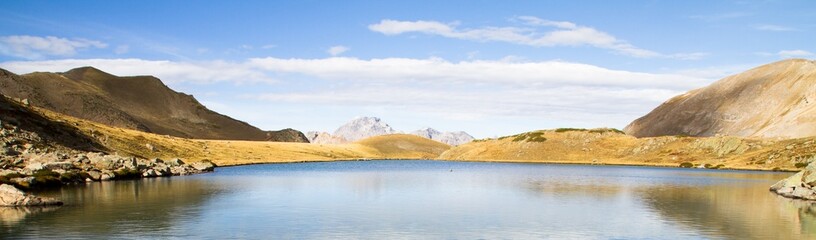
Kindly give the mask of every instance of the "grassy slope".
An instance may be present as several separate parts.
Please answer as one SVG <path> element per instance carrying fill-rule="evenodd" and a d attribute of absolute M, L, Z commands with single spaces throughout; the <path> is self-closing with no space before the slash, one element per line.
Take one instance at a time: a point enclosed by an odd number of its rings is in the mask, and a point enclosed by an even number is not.
<path fill-rule="evenodd" d="M 477 141 L 455 147 L 443 153 L 439 158 L 447 160 L 530 162 L 590 164 L 606 164 L 668 166 L 676 167 L 685 162 L 689 162 L 698 165 L 710 164 L 714 166 L 722 164 L 724 168 L 739 169 L 771 170 L 777 168 L 781 170 L 798 170 L 796 162 L 805 162 L 816 154 L 816 138 L 805 138 L 779 141 L 730 137 L 720 137 L 702 138 L 669 136 L 671 137 L 637 138 L 614 132 L 567 131 L 563 132 L 548 130 L 532 132 L 546 139 L 542 141 L 518 140 L 513 136 L 501 139 Z"/>
<path fill-rule="evenodd" d="M 434 158 L 451 146 L 417 136 L 400 134 L 375 137 L 355 143 L 332 145 L 320 145 L 316 144 L 252 141 L 202 140 L 180 138 L 164 135 L 160 135 L 133 130 L 113 127 L 64 115 L 40 108 L 30 108 L 34 111 L 53 121 L 66 123 L 77 127 L 82 135 L 88 135 L 110 150 L 121 154 L 152 158 L 181 158 L 187 160 L 195 160 L 208 159 L 221 166 L 245 164 L 287 162 L 343 160 L 379 158 L 398 159 L 409 159 Z M 153 150 L 146 145 L 152 145 Z"/>

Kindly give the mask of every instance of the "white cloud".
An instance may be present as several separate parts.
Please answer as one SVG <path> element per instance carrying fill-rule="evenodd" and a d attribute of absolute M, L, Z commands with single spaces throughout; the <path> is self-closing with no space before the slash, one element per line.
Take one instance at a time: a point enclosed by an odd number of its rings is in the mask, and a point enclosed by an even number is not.
<path fill-rule="evenodd" d="M 23 35 L 16 35 L 12 36 L 6 36 L 0 37 L 0 54 L 28 59 L 39 59 L 48 56 L 72 56 L 79 50 L 90 48 L 106 48 L 108 45 L 102 42 L 84 39 L 70 39 L 51 36 L 43 37 Z"/>
<path fill-rule="evenodd" d="M 318 59 L 283 59 L 282 58 L 251 58 L 247 64 L 266 71 L 280 73 L 294 73 L 334 80 L 363 80 L 371 82 L 381 82 L 396 83 L 409 81 L 431 84 L 443 83 L 452 84 L 502 84 L 530 86 L 575 85 L 595 86 L 599 85 L 636 88 L 653 87 L 680 89 L 699 86 L 708 80 L 674 75 L 664 75 L 613 70 L 585 64 L 556 61 L 530 62 L 483 60 L 452 62 L 437 58 L 421 59 L 402 58 L 364 59 L 337 57 Z"/>
<path fill-rule="evenodd" d="M 782 50 L 777 53 L 780 57 L 785 58 L 808 57 L 814 55 L 814 53 L 804 50 Z"/>
<path fill-rule="evenodd" d="M 511 20 L 523 23 L 526 27 L 522 28 L 516 27 L 485 27 L 470 29 L 457 29 L 457 23 L 443 23 L 435 21 L 402 21 L 387 19 L 382 20 L 378 23 L 369 25 L 369 29 L 389 36 L 415 32 L 458 39 L 486 42 L 502 42 L 539 47 L 574 46 L 591 46 L 604 49 L 608 49 L 620 54 L 642 58 L 653 58 L 657 57 L 689 60 L 698 59 L 706 55 L 705 53 L 664 54 L 634 46 L 609 34 L 590 27 L 581 26 L 571 22 L 557 21 L 552 21 L 530 16 L 522 16 Z M 541 32 L 541 27 L 548 27 L 545 31 Z"/>
<path fill-rule="evenodd" d="M 589 123 L 581 125 L 610 126 L 621 127 L 672 96 L 709 83 L 710 79 L 671 74 L 658 74 L 615 70 L 586 64 L 558 61 L 534 61 L 476 60 L 453 62 L 438 58 L 421 59 L 401 58 L 363 59 L 340 57 L 313 59 L 288 59 L 267 57 L 250 59 L 240 62 L 211 61 L 204 62 L 155 61 L 136 59 L 102 59 L 4 62 L 0 66 L 17 73 L 40 71 L 62 72 L 75 67 L 92 66 L 117 75 L 154 75 L 169 83 L 182 82 L 207 83 L 220 81 L 245 82 L 267 81 L 276 83 L 274 89 L 266 93 L 258 93 L 259 86 L 252 86 L 254 94 L 244 96 L 250 101 L 255 100 L 299 104 L 303 106 L 339 106 L 353 109 L 378 108 L 421 114 L 428 114 L 447 119 L 471 119 L 503 117 L 521 117 L 529 119 L 550 119 L 554 121 Z"/>
<path fill-rule="evenodd" d="M 332 56 L 337 56 L 341 54 L 350 50 L 350 48 L 340 45 L 336 45 L 338 46 L 333 46 L 328 49 L 327 52 L 328 53 Z"/>
<path fill-rule="evenodd" d="M 273 44 L 272 44 L 269 44 L 261 46 L 262 49 L 270 49 L 275 48 L 278 46 Z"/>
<path fill-rule="evenodd" d="M 754 26 L 755 30 L 770 31 L 782 32 L 789 31 L 799 31 L 795 28 L 785 26 L 769 24 L 763 24 Z"/>
<path fill-rule="evenodd" d="M 118 45 L 114 51 L 114 53 L 119 54 L 123 54 L 128 53 L 130 48 L 129 47 L 128 45 Z"/>

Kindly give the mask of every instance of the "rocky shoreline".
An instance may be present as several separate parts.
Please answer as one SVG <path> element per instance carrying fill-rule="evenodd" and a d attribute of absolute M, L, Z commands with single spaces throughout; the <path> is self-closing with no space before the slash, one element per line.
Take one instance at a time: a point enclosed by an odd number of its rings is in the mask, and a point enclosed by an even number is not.
<path fill-rule="evenodd" d="M 49 152 L 47 153 L 24 153 L 14 156 L 5 156 L 0 159 L 0 182 L 14 185 L 24 189 L 45 187 L 62 184 L 81 182 L 104 181 L 119 179 L 128 179 L 188 175 L 211 171 L 216 165 L 206 160 L 189 163 L 177 158 L 166 160 L 156 158 L 150 159 L 113 155 L 102 153 L 72 153 Z"/>
<path fill-rule="evenodd" d="M 811 164 L 803 170 L 790 177 L 782 180 L 771 186 L 770 191 L 771 191 L 784 197 L 807 200 L 816 200 L 816 164 Z"/>
<path fill-rule="evenodd" d="M 147 159 L 90 152 L 84 153 L 64 153 L 58 152 L 32 153 L 27 150 L 21 153 L 5 151 L 7 152 L 0 154 L 0 198 L 0 206 L 32 206 L 57 205 L 58 200 L 40 198 L 24 194 L 20 189 L 28 190 L 55 187 L 67 184 L 88 182 L 175 176 L 189 175 L 212 171 L 216 165 L 206 160 L 189 163 L 177 158 L 168 160 L 155 159 Z"/>

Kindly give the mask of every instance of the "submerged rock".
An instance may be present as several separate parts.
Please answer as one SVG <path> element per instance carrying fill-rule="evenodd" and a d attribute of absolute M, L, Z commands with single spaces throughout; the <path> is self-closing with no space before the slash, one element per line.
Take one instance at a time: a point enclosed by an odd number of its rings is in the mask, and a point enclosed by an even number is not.
<path fill-rule="evenodd" d="M 0 187 L 0 206 L 43 206 L 62 205 L 63 203 L 57 199 L 41 197 L 37 197 L 32 195 L 27 194 L 11 185 L 3 184 Z"/>

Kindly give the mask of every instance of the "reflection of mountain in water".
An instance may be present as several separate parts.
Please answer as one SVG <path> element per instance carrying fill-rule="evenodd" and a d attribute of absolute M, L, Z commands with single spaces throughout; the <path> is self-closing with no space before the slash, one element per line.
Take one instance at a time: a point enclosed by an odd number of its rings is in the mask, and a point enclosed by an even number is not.
<path fill-rule="evenodd" d="M 177 228 L 174 223 L 178 224 L 180 219 L 196 219 L 200 214 L 202 205 L 217 192 L 205 187 L 203 182 L 193 179 L 171 179 L 163 178 L 132 181 L 103 182 L 73 187 L 64 187 L 56 192 L 45 192 L 40 195 L 60 198 L 67 204 L 55 211 L 41 214 L 35 214 L 3 226 L 3 237 L 20 238 L 30 237 L 37 238 L 59 238 L 63 236 L 111 236 L 116 233 L 126 233 L 137 234 Z M 40 231 L 46 227 L 49 231 Z M 42 234 L 56 234 L 51 236 Z M 6 218 L 3 214 L 4 223 Z"/>
<path fill-rule="evenodd" d="M 687 186 L 682 187 L 668 186 L 658 186 L 642 188 L 638 191 L 646 206 L 652 209 L 671 222 L 675 222 L 694 229 L 704 235 L 716 238 L 723 237 L 729 239 L 803 239 L 816 237 L 816 205 L 799 201 L 786 199 L 779 197 L 768 197 L 767 187 L 747 187 L 745 182 L 739 185 Z"/>

